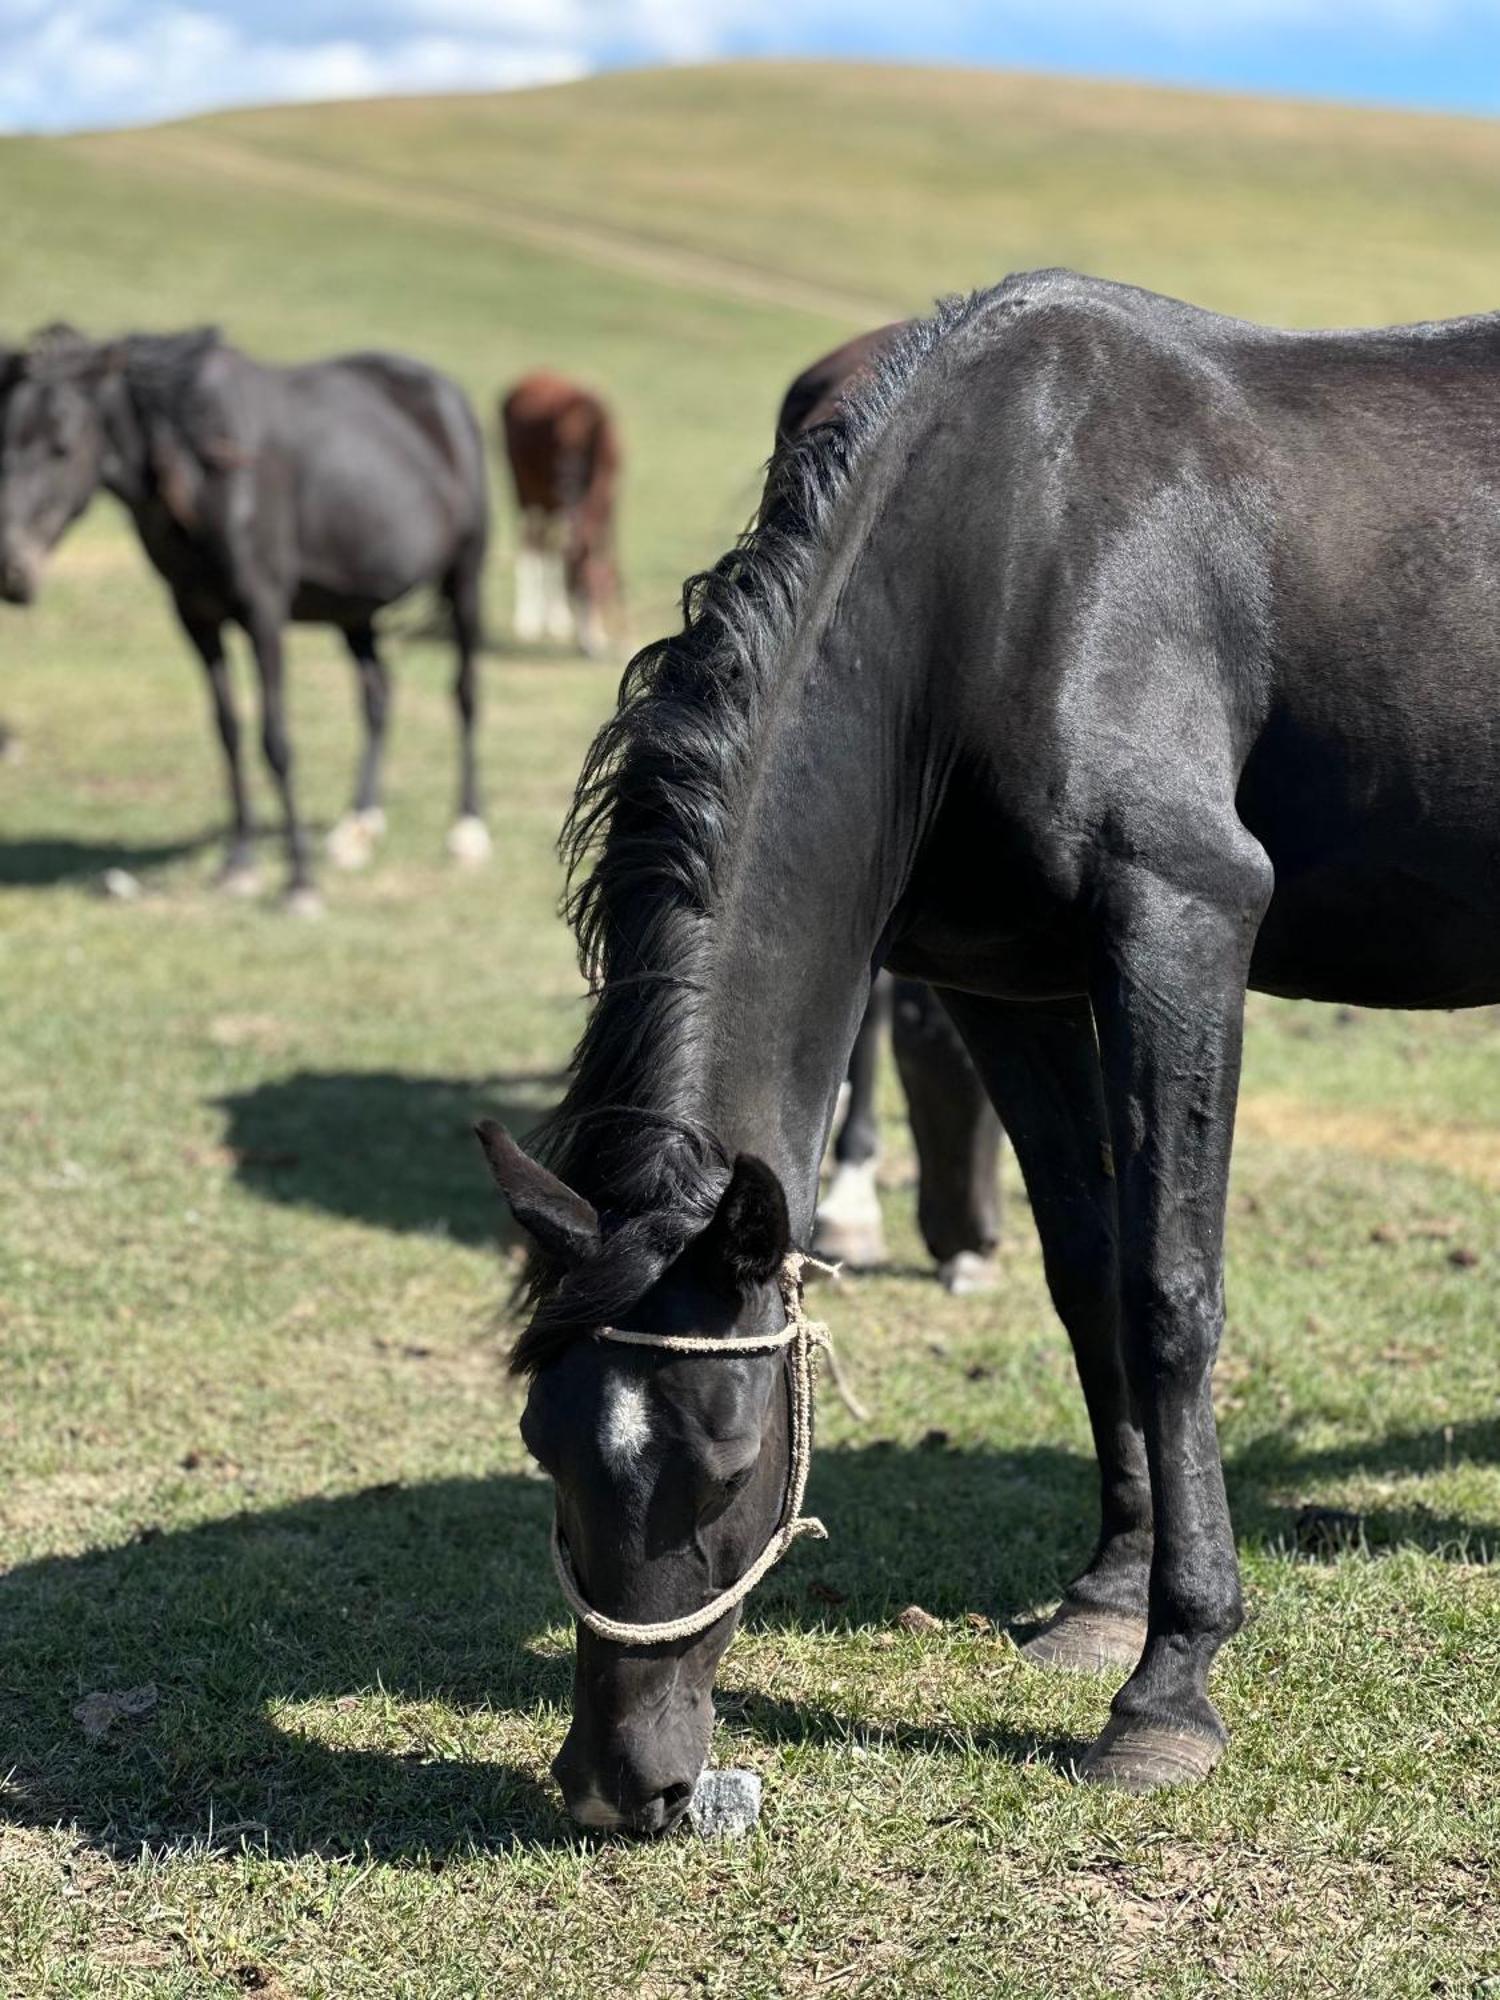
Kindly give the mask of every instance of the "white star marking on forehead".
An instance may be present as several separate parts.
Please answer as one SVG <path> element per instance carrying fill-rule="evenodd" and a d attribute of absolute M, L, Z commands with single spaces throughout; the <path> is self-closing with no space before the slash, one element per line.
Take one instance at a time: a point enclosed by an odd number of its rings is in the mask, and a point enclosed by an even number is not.
<path fill-rule="evenodd" d="M 606 1385 L 604 1398 L 601 1445 L 606 1462 L 615 1470 L 622 1470 L 638 1459 L 650 1438 L 651 1429 L 645 1388 L 642 1384 L 615 1374 Z"/>

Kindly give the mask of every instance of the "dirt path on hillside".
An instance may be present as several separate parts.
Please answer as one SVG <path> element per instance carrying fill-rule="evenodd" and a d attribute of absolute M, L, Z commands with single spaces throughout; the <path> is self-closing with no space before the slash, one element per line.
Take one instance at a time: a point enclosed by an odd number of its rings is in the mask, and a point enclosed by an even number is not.
<path fill-rule="evenodd" d="M 106 168 L 197 180 L 206 177 L 371 209 L 409 219 L 458 226 L 554 256 L 564 256 L 680 290 L 800 311 L 861 327 L 907 314 L 912 304 L 824 286 L 760 266 L 660 241 L 637 233 L 426 185 L 270 154 L 194 131 L 161 130 L 84 136 L 55 142 L 66 150 Z"/>

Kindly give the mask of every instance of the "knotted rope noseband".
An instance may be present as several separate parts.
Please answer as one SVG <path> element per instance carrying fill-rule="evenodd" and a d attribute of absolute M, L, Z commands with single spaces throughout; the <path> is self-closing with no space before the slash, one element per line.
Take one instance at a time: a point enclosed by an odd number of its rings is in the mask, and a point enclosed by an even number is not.
<path fill-rule="evenodd" d="M 676 1642 L 699 1635 L 739 1605 L 801 1535 L 827 1539 L 822 1521 L 800 1514 L 812 1461 L 815 1355 L 820 1351 L 833 1355 L 827 1325 L 809 1320 L 803 1307 L 801 1271 L 812 1259 L 793 1251 L 784 1261 L 778 1278 L 788 1322 L 780 1331 L 763 1335 L 669 1335 L 604 1327 L 595 1330 L 595 1338 L 677 1354 L 730 1356 L 787 1351 L 789 1366 L 789 1477 L 780 1520 L 767 1545 L 737 1581 L 694 1612 L 654 1623 L 632 1623 L 611 1618 L 592 1607 L 583 1596 L 555 1515 L 550 1538 L 553 1560 L 563 1596 L 577 1620 L 602 1639 L 637 1646 Z"/>

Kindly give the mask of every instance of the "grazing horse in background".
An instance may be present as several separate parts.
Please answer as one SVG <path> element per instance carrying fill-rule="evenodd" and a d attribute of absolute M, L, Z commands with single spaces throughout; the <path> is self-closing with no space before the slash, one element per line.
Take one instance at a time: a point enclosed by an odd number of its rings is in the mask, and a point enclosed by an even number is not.
<path fill-rule="evenodd" d="M 519 640 L 529 643 L 544 638 L 576 643 L 587 656 L 598 657 L 606 650 L 619 609 L 620 588 L 615 552 L 615 501 L 621 458 L 617 429 L 605 404 L 595 394 L 548 371 L 536 371 L 517 381 L 501 402 L 501 433 L 521 519 L 516 571 L 515 629 Z"/>
<path fill-rule="evenodd" d="M 450 608 L 458 657 L 455 692 L 461 735 L 460 805 L 448 848 L 460 860 L 483 859 L 490 840 L 480 812 L 475 752 L 476 658 L 481 636 L 480 580 L 489 530 L 482 433 L 461 389 L 433 369 L 399 356 L 372 352 L 291 367 L 264 367 L 223 342 L 215 329 L 98 344 L 54 327 L 9 361 L 0 384 L 0 594 L 27 603 L 36 592 L 47 553 L 102 484 L 125 505 L 207 675 L 228 777 L 234 826 L 221 881 L 234 890 L 255 886 L 252 830 L 223 640 L 224 625 L 237 622 L 249 635 L 261 687 L 263 750 L 283 804 L 293 907 L 316 909 L 308 844 L 296 805 L 285 717 L 282 627 L 290 620 L 333 624 L 341 630 L 356 668 L 366 732 L 352 809 L 330 837 L 333 859 L 358 866 L 384 824 L 379 786 L 391 687 L 373 628 L 377 612 L 419 586 L 434 585 Z"/>
<path fill-rule="evenodd" d="M 811 1249 L 816 1256 L 859 1270 L 881 1265 L 887 1255 L 877 1184 L 879 1137 L 876 1094 L 880 1049 L 888 1029 L 907 1105 L 918 1164 L 918 1223 L 944 1288 L 961 1296 L 991 1288 L 996 1277 L 993 1256 L 1000 1235 L 999 1160 L 1004 1134 L 977 1072 L 938 997 L 920 981 L 896 981 L 883 970 L 877 977 L 849 1059 L 847 1096 L 832 1139 L 833 1172 L 818 1207 Z M 870 377 L 910 324 L 901 321 L 858 336 L 814 361 L 787 389 L 777 418 L 776 441 L 781 446 L 839 415 L 845 398 Z"/>
<path fill-rule="evenodd" d="M 710 1741 L 713 1673 L 740 1615 L 730 1596 L 787 1545 L 806 1470 L 807 1367 L 792 1251 L 808 1239 L 831 1112 L 878 962 L 942 988 L 1025 1172 L 1053 1298 L 1071 1338 L 1101 1464 L 1102 1528 L 1095 1552 L 1029 1657 L 1069 1666 L 1136 1661 L 1081 1774 L 1135 1790 L 1205 1775 L 1227 1740 L 1206 1685 L 1214 1656 L 1243 1615 L 1210 1388 L 1223 1321 L 1223 1231 L 1246 990 L 1391 1008 L 1500 1003 L 1500 314 L 1394 330 L 1275 332 L 1128 287 L 1056 272 L 1015 277 L 914 327 L 840 417 L 779 454 L 757 528 L 690 588 L 684 630 L 638 654 L 586 763 L 571 817 L 572 914 L 597 995 L 541 1165 L 489 1127 L 492 1170 L 535 1243 L 530 1320 L 512 1360 L 530 1382 L 522 1435 L 555 1482 L 557 1547 L 580 1622 L 573 1721 L 556 1767 L 571 1809 L 589 1824 L 658 1830 L 683 1813 Z"/>

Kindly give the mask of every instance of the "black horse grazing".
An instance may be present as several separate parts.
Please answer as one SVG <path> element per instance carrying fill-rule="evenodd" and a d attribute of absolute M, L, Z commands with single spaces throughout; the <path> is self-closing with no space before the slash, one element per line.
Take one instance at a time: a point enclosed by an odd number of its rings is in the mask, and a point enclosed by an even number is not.
<path fill-rule="evenodd" d="M 880 1049 L 889 1029 L 918 1159 L 918 1225 L 945 1288 L 959 1295 L 985 1290 L 995 1283 L 994 1253 L 1000 1234 L 998 1170 L 1003 1134 L 980 1078 L 943 1006 L 928 986 L 879 974 L 849 1057 L 847 1101 L 832 1135 L 832 1177 L 818 1204 L 811 1247 L 816 1255 L 859 1271 L 883 1264 L 887 1254 L 877 1183 L 879 1132 L 876 1098 Z M 810 363 L 787 387 L 777 416 L 776 443 L 788 444 L 817 425 L 838 418 L 845 399 L 873 374 L 910 325 L 900 321 L 857 336 Z"/>
<path fill-rule="evenodd" d="M 283 801 L 293 903 L 315 908 L 308 847 L 296 807 L 284 711 L 282 627 L 290 620 L 337 624 L 356 665 L 367 735 L 352 809 L 330 839 L 332 857 L 348 866 L 364 861 L 382 826 L 380 770 L 389 704 L 389 676 L 374 638 L 375 613 L 419 585 L 435 584 L 451 608 L 458 658 L 456 694 L 463 743 L 459 814 L 448 845 L 460 859 L 482 859 L 490 847 L 479 806 L 474 739 L 481 575 L 489 527 L 482 435 L 462 391 L 435 370 L 398 356 L 370 353 L 288 368 L 262 366 L 222 342 L 213 329 L 99 345 L 56 327 L 8 360 L 0 385 L 0 593 L 15 603 L 34 597 L 47 553 L 103 484 L 125 504 L 207 673 L 231 791 L 234 829 L 222 879 L 231 888 L 254 886 L 253 851 L 237 720 L 224 654 L 223 627 L 236 621 L 250 637 L 262 690 L 262 747 Z"/>
<path fill-rule="evenodd" d="M 1100 1458 L 1103 1516 L 1099 1546 L 1033 1658 L 1090 1665 L 1141 1653 L 1083 1767 L 1087 1777 L 1138 1789 L 1206 1774 L 1226 1740 L 1206 1687 L 1213 1655 L 1241 1621 L 1240 1587 L 1209 1392 L 1223 1314 L 1223 1232 L 1245 989 L 1393 1007 L 1456 1007 L 1500 1001 L 1500 442 L 1500 315 L 1386 331 L 1277 333 L 1114 284 L 1050 272 L 1015 278 L 913 329 L 867 396 L 780 458 L 760 527 L 688 592 L 686 630 L 640 654 L 586 766 L 570 826 L 573 857 L 595 856 L 572 902 L 584 954 L 602 982 L 543 1169 L 490 1131 L 496 1176 L 537 1243 L 532 1318 L 513 1360 L 532 1379 L 522 1433 L 556 1483 L 558 1529 L 583 1601 L 624 1624 L 680 1618 L 747 1572 L 784 1523 L 799 1347 L 762 1351 L 795 1302 L 782 1259 L 810 1230 L 827 1123 L 876 960 L 943 987 L 1025 1170 L 1054 1299 L 1072 1339 Z M 657 1829 L 678 1816 L 707 1751 L 713 1671 L 736 1623 L 731 1612 L 697 1635 L 647 1646 L 579 1629 L 574 1720 L 556 1767 L 573 1812 L 590 1823 Z M 591 1339 L 603 1327 L 748 1338 L 743 1356 Z"/>

